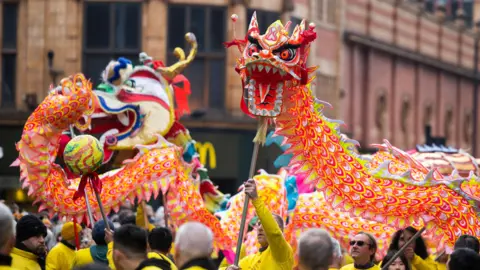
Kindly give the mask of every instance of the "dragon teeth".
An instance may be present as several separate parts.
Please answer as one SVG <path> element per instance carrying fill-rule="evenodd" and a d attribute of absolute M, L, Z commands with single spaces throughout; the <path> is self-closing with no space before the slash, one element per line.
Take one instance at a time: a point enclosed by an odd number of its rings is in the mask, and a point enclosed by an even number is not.
<path fill-rule="evenodd" d="M 264 67 L 265 66 L 259 65 L 258 66 L 258 71 L 262 71 Z"/>
<path fill-rule="evenodd" d="M 265 66 L 265 70 L 268 74 L 270 72 L 271 68 L 270 66 Z"/>
<path fill-rule="evenodd" d="M 280 75 L 283 76 L 287 73 L 286 72 L 282 70 L 280 70 Z"/>
<path fill-rule="evenodd" d="M 277 68 L 273 67 L 272 69 L 272 73 L 274 74 L 279 70 Z"/>

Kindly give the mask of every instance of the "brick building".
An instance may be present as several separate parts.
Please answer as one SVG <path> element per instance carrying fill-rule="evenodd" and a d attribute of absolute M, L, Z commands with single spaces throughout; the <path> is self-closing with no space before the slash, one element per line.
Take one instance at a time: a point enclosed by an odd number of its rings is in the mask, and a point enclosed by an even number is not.
<path fill-rule="evenodd" d="M 194 32 L 199 42 L 199 52 L 194 63 L 185 71 L 193 86 L 190 104 L 195 113 L 183 121 L 192 131 L 197 140 L 212 143 L 218 164 L 212 170 L 214 177 L 226 180 L 245 178 L 251 154 L 251 140 L 256 126 L 254 121 L 245 118 L 239 108 L 241 93 L 241 82 L 233 68 L 237 54 L 237 50 L 225 50 L 221 43 L 232 38 L 231 14 L 235 13 L 240 17 L 236 27 L 237 37 L 244 35 L 251 15 L 256 9 L 260 27 L 264 29 L 277 18 L 295 23 L 304 17 L 317 25 L 318 38 L 312 49 L 311 64 L 319 65 L 315 90 L 318 97 L 331 103 L 335 108 L 326 112 L 329 116 L 343 119 L 348 125 L 344 131 L 365 145 L 387 139 L 401 148 L 412 148 L 417 143 L 423 143 L 424 125 L 431 125 L 434 136 L 446 136 L 450 145 L 470 149 L 475 141 L 480 145 L 480 139 L 474 139 L 474 113 L 474 52 L 475 34 L 471 28 L 475 7 L 472 0 L 425 1 L 363 0 L 88 0 L 1 0 L 0 5 L 0 46 L 1 50 L 0 83 L 0 143 L 5 156 L 0 161 L 0 183 L 17 183 L 17 169 L 7 168 L 15 155 L 14 143 L 19 137 L 26 118 L 46 94 L 49 85 L 64 76 L 81 71 L 95 81 L 108 61 L 119 56 L 125 56 L 135 60 L 139 52 L 145 51 L 154 58 L 173 61 L 173 48 L 184 44 L 183 34 L 188 31 Z M 268 169 L 275 154 L 266 151 L 260 154 L 259 166 Z M 225 152 L 223 144 L 237 146 L 233 153 Z"/>

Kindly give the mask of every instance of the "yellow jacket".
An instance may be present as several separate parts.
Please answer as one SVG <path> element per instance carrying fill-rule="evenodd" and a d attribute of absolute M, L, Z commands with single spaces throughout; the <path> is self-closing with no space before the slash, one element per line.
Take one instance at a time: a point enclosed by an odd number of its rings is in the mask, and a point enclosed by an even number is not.
<path fill-rule="evenodd" d="M 46 258 L 46 270 L 68 270 L 72 269 L 72 265 L 75 257 L 75 250 L 69 247 L 65 243 L 60 242 L 52 248 L 49 252 Z"/>
<path fill-rule="evenodd" d="M 149 220 L 145 221 L 144 214 L 143 204 L 141 202 L 137 208 L 136 221 L 136 225 L 149 231 L 150 231 L 156 227 L 148 221 Z"/>
<path fill-rule="evenodd" d="M 344 266 L 339 270 L 355 270 L 358 269 L 354 267 L 354 264 L 350 264 L 345 266 Z M 380 265 L 374 265 L 374 266 L 367 269 L 364 270 L 380 270 L 382 269 L 378 266 Z"/>
<path fill-rule="evenodd" d="M 239 261 L 239 266 L 242 270 L 257 269 L 261 270 L 266 269 L 291 270 L 294 265 L 294 259 L 293 250 L 285 239 L 281 230 L 273 216 L 264 204 L 264 203 L 260 198 L 256 198 L 252 202 L 255 208 L 256 212 L 265 232 L 269 245 L 267 249 L 261 252 L 247 256 Z"/>
<path fill-rule="evenodd" d="M 164 254 L 159 254 L 155 252 L 150 252 L 147 254 L 147 258 L 150 259 L 162 259 L 162 258 L 166 260 L 171 264 L 172 270 L 177 270 L 176 266 L 175 265 L 168 257 L 163 255 Z M 116 270 L 113 259 L 113 241 L 108 244 L 107 260 L 108 258 L 108 266 L 109 266 L 111 270 Z M 147 266 L 147 267 L 143 269 L 146 269 L 154 266 Z"/>
<path fill-rule="evenodd" d="M 432 258 L 428 257 L 425 260 L 418 256 L 419 255 L 414 255 L 414 257 L 411 263 L 411 270 L 437 270 L 437 264 Z"/>
<path fill-rule="evenodd" d="M 41 270 L 41 268 L 37 261 L 38 257 L 34 254 L 17 248 L 13 248 L 13 249 L 10 255 L 11 255 L 12 259 L 12 268 L 16 269 L 29 270 Z"/>
<path fill-rule="evenodd" d="M 163 254 L 155 252 L 149 252 L 147 256 L 149 257 L 147 258 L 153 258 L 166 260 L 170 264 L 171 270 L 177 270 L 177 269 L 176 265 L 172 262 L 168 256 L 166 256 Z"/>
<path fill-rule="evenodd" d="M 148 221 L 146 225 L 144 215 L 144 210 L 142 204 L 138 204 L 140 205 L 137 208 L 136 221 L 136 225 L 140 227 L 146 229 L 147 227 L 148 231 L 154 230 L 153 229 L 156 227 Z M 174 247 L 174 243 L 172 243 L 172 246 L 169 253 L 173 255 L 174 255 L 175 248 Z"/>
<path fill-rule="evenodd" d="M 108 264 L 107 255 L 108 247 L 106 246 L 93 245 L 93 246 L 76 251 L 75 257 L 74 259 L 73 266 L 80 266 L 90 264 L 95 262 Z M 94 258 L 95 255 L 95 260 Z"/>

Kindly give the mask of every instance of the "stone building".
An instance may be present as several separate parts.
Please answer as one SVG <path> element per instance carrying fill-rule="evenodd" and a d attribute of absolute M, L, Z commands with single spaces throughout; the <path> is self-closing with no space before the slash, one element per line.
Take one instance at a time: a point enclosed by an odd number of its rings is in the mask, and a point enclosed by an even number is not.
<path fill-rule="evenodd" d="M 315 91 L 318 97 L 331 103 L 335 108 L 327 111 L 328 116 L 343 119 L 347 124 L 345 132 L 366 146 L 386 138 L 401 148 L 411 148 L 423 142 L 425 125 L 431 126 L 433 135 L 447 137 L 448 144 L 469 149 L 480 144 L 479 132 L 475 132 L 475 120 L 480 118 L 474 112 L 474 49 L 476 35 L 471 27 L 477 7 L 472 0 L 427 1 L 372 0 L 81 0 L 2 0 L 0 4 L 0 46 L 1 50 L 0 81 L 0 145 L 5 155 L 0 161 L 1 187 L 17 181 L 17 169 L 8 167 L 16 153 L 14 144 L 19 138 L 25 119 L 47 93 L 49 85 L 66 75 L 82 72 L 97 82 L 101 71 L 109 60 L 123 55 L 135 61 L 139 52 L 144 51 L 155 58 L 172 62 L 173 49 L 184 44 L 183 36 L 189 30 L 196 34 L 200 48 L 196 60 L 185 72 L 192 85 L 191 107 L 194 113 L 183 121 L 192 131 L 197 140 L 216 150 L 207 155 L 217 158 L 216 168 L 210 168 L 214 178 L 229 180 L 245 178 L 251 156 L 251 141 L 256 125 L 253 120 L 245 118 L 238 107 L 242 91 L 240 80 L 233 68 L 238 51 L 224 49 L 222 42 L 233 39 L 231 14 L 237 13 L 236 36 L 243 36 L 252 13 L 256 9 L 260 27 L 264 29 L 277 18 L 298 24 L 303 17 L 317 25 L 318 38 L 312 48 L 310 65 L 320 65 L 315 83 Z M 259 166 L 268 170 L 274 155 L 265 150 L 260 156 Z M 233 145 L 236 149 L 230 153 L 223 147 Z"/>

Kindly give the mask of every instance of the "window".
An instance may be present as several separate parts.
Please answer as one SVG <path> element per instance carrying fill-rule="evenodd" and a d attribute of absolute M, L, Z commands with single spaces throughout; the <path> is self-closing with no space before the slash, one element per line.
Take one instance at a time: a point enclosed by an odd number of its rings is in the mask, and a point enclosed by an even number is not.
<path fill-rule="evenodd" d="M 334 102 L 336 99 L 336 77 L 323 74 L 317 71 L 315 83 L 314 88 L 315 86 L 314 92 L 316 93 L 316 97 L 317 97 L 322 100 L 328 102 Z M 333 110 L 328 110 L 328 109 L 323 111 L 324 114 L 328 117 L 332 117 L 331 113 L 333 113 Z"/>
<path fill-rule="evenodd" d="M 317 20 L 324 23 L 331 24 L 336 24 L 337 8 L 337 0 L 318 0 L 317 3 Z"/>
<path fill-rule="evenodd" d="M 435 12 L 435 10 L 438 5 L 443 5 L 445 8 L 446 21 L 447 20 L 451 21 L 456 19 L 458 14 L 457 13 L 460 8 L 464 8 L 463 9 L 465 20 L 467 26 L 471 27 L 473 23 L 473 14 L 474 0 L 451 0 L 447 1 L 445 0 L 439 1 L 431 0 L 427 0 L 425 4 L 425 9 L 430 12 Z"/>
<path fill-rule="evenodd" d="M 17 41 L 18 6 L 18 3 L 3 3 L 2 8 L 2 35 L 1 58 L 2 62 L 1 71 L 1 105 L 2 108 L 15 108 L 16 90 L 16 63 Z"/>
<path fill-rule="evenodd" d="M 208 108 L 219 109 L 223 109 L 225 104 L 225 86 L 226 52 L 223 44 L 226 40 L 226 7 L 219 7 L 183 5 L 169 5 L 168 14 L 168 64 L 170 65 L 178 61 L 173 54 L 174 47 L 183 47 L 187 56 L 190 50 L 190 46 L 185 41 L 184 36 L 187 32 L 191 32 L 195 34 L 198 42 L 198 52 L 196 58 L 185 70 L 185 75 L 189 80 L 192 86 L 192 92 L 190 96 L 189 104 L 192 110 Z"/>
<path fill-rule="evenodd" d="M 84 74 L 96 84 L 100 83 L 101 73 L 111 59 L 113 60 L 119 57 L 125 57 L 131 60 L 134 64 L 138 63 L 138 56 L 141 51 L 141 3 L 137 2 L 123 2 L 119 3 L 95 2 L 86 2 L 84 13 L 84 29 L 83 68 Z"/>
<path fill-rule="evenodd" d="M 257 19 L 259 27 L 260 32 L 261 34 L 265 33 L 269 26 L 274 22 L 280 19 L 281 14 L 277 12 L 266 11 L 260 10 L 248 9 L 247 14 L 247 18 L 246 22 L 247 26 L 247 30 L 252 17 L 254 12 L 256 11 Z"/>

